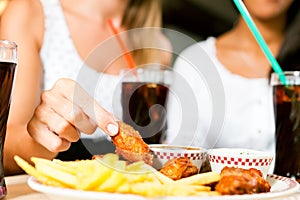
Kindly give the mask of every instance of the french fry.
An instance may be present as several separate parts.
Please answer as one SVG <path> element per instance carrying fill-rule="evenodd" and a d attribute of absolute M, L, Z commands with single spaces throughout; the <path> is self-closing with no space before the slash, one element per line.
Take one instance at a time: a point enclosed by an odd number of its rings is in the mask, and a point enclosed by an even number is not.
<path fill-rule="evenodd" d="M 174 181 L 174 184 L 178 184 L 185 185 L 183 184 L 190 185 L 204 185 L 219 181 L 220 179 L 220 175 L 218 173 L 214 172 L 205 172 L 207 173 L 202 173 L 198 174 L 188 177 L 180 179 L 176 181 Z"/>
<path fill-rule="evenodd" d="M 211 188 L 207 186 L 197 185 L 186 185 L 172 184 L 168 184 L 170 185 L 166 185 L 166 187 L 164 187 L 166 191 L 165 194 L 167 196 L 190 196 L 195 195 L 199 192 L 210 192 L 211 190 Z"/>
<path fill-rule="evenodd" d="M 137 174 L 132 174 L 130 173 L 125 175 L 127 179 L 127 181 L 129 184 L 133 184 L 143 182 L 147 182 L 156 183 L 162 185 L 160 181 L 151 173 Z"/>
<path fill-rule="evenodd" d="M 221 195 L 217 192 L 211 191 L 211 187 L 204 185 L 215 182 L 220 180 L 220 175 L 216 173 L 210 172 L 196 175 L 175 181 L 156 170 L 151 166 L 142 162 L 138 162 L 127 165 L 127 162 L 120 160 L 118 155 L 114 154 L 107 154 L 102 157 L 98 157 L 93 160 L 67 161 L 62 161 L 57 159 L 51 160 L 33 157 L 32 160 L 36 166 L 31 165 L 20 157 L 15 156 L 15 159 L 18 165 L 27 173 L 33 176 L 39 181 L 47 185 L 58 187 L 64 187 L 83 190 L 106 192 L 130 193 L 149 197 L 172 196 L 200 196 Z"/>
<path fill-rule="evenodd" d="M 118 171 L 113 171 L 113 172 L 109 178 L 103 183 L 96 188 L 94 189 L 97 191 L 114 192 L 127 180 L 126 176 L 122 173 Z"/>
<path fill-rule="evenodd" d="M 174 180 L 166 176 L 158 171 L 155 171 L 154 174 L 155 178 L 156 176 L 158 180 L 163 184 L 173 184 L 174 182 Z"/>
<path fill-rule="evenodd" d="M 97 158 L 94 160 L 105 166 L 114 170 L 124 171 L 126 168 L 126 161 L 122 160 L 119 160 L 119 156 L 117 154 L 110 153 L 106 154 L 101 158 Z"/>
<path fill-rule="evenodd" d="M 107 154 L 106 154 L 101 158 L 97 158 L 95 159 L 100 161 L 101 162 L 105 162 L 103 163 L 109 165 L 107 166 L 115 165 L 113 164 L 117 161 L 119 161 L 119 156 L 117 154 L 109 153 Z"/>
<path fill-rule="evenodd" d="M 78 180 L 80 183 L 79 185 L 78 183 L 77 189 L 86 190 L 93 190 L 106 181 L 111 175 L 113 171 L 112 169 L 100 163 L 96 162 L 92 165 L 90 165 L 87 167 L 82 166 L 76 175 Z"/>
<path fill-rule="evenodd" d="M 77 170 L 78 167 L 84 167 L 84 165 L 88 166 L 90 165 L 94 165 L 94 163 L 98 161 L 94 160 L 84 160 L 68 161 L 64 161 L 57 159 L 53 159 L 52 161 L 48 160 L 51 162 L 53 162 L 65 167 Z"/>
<path fill-rule="evenodd" d="M 148 182 L 137 183 L 132 185 L 131 186 L 131 191 L 132 193 L 144 196 L 150 197 L 161 196 L 165 196 L 165 191 L 161 184 L 159 184 Z"/>
<path fill-rule="evenodd" d="M 63 184 L 64 183 L 59 182 L 54 179 L 51 178 L 35 169 L 35 168 L 26 161 L 18 156 L 14 156 L 14 159 L 19 166 L 28 174 L 33 176 L 34 177 L 39 181 L 47 185 L 49 185 L 57 187 L 62 187 L 64 188 L 68 186 Z"/>
<path fill-rule="evenodd" d="M 132 193 L 131 186 L 132 188 L 132 184 L 128 182 L 125 182 L 119 186 L 116 190 L 115 192 L 124 193 L 129 194 L 127 193 Z"/>
<path fill-rule="evenodd" d="M 133 193 L 149 197 L 168 196 L 187 196 L 196 195 L 202 192 L 206 192 L 206 193 L 210 192 L 210 187 L 206 186 L 194 185 L 189 185 L 171 184 L 163 185 L 149 182 L 146 182 L 142 183 L 137 183 L 131 186 L 131 190 Z"/>
<path fill-rule="evenodd" d="M 138 173 L 146 171 L 147 172 L 150 170 L 146 168 L 145 167 L 146 164 L 142 161 L 138 161 L 140 162 L 135 162 L 130 164 L 126 166 L 126 171 L 132 172 L 136 172 Z"/>
<path fill-rule="evenodd" d="M 39 160 L 34 160 L 35 162 L 35 166 L 36 170 L 55 180 L 60 182 L 71 187 L 72 188 L 76 188 L 76 187 L 79 183 L 75 175 L 65 171 L 62 166 L 52 162 L 46 162 Z"/>
<path fill-rule="evenodd" d="M 119 171 L 125 171 L 126 167 L 126 162 L 125 161 L 117 160 L 119 161 L 114 161 L 116 162 L 111 165 L 112 169 Z"/>
<path fill-rule="evenodd" d="M 222 195 L 218 192 L 216 191 L 207 191 L 209 192 L 203 191 L 198 191 L 192 196 L 219 196 Z"/>
<path fill-rule="evenodd" d="M 163 184 L 170 184 L 174 183 L 174 180 L 161 173 L 151 166 L 149 165 L 145 165 L 144 168 L 149 170 L 149 171 L 153 172 L 153 176 L 154 176 Z"/>
<path fill-rule="evenodd" d="M 38 165 L 42 165 L 51 166 L 53 168 L 55 168 L 59 170 L 60 171 L 61 171 L 65 172 L 69 174 L 76 175 L 76 169 L 77 168 L 73 167 L 66 166 L 62 164 L 64 162 L 54 162 L 50 160 L 42 158 L 33 157 L 32 156 L 31 161 L 35 164 L 36 168 L 40 166 Z"/>

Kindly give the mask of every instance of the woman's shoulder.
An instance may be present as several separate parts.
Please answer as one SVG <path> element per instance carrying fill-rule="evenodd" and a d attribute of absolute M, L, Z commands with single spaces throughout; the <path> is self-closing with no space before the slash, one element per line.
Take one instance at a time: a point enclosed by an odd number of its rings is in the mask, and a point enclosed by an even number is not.
<path fill-rule="evenodd" d="M 43 27 L 43 11 L 39 0 L 10 0 L 7 5 L 1 17 L 1 37 L 12 35 L 20 35 L 27 34 L 33 36 L 40 30 L 43 30 L 38 28 Z"/>
<path fill-rule="evenodd" d="M 15 21 L 35 21 L 35 17 L 39 17 L 43 16 L 43 14 L 41 4 L 39 0 L 10 0 L 7 5 L 1 17 L 1 19 L 4 18 L 4 19 L 8 16 L 14 15 L 13 16 L 15 17 L 11 17 L 11 19 L 15 19 Z"/>

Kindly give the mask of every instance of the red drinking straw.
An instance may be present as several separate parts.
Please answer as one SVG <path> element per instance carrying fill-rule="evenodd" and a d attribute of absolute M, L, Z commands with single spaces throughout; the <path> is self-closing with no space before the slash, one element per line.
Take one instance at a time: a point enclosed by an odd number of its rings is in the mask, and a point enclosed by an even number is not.
<path fill-rule="evenodd" d="M 126 46 L 120 37 L 120 36 L 116 28 L 115 28 L 111 19 L 108 19 L 107 22 L 114 35 L 115 35 L 121 48 L 124 53 L 125 58 L 128 64 L 129 68 L 135 68 L 136 65 L 135 64 L 132 56 L 128 50 Z"/>

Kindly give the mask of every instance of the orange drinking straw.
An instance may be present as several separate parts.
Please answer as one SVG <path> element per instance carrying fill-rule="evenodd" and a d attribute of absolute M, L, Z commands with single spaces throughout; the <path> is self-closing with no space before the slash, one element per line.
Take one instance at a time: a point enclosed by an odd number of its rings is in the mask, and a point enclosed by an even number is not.
<path fill-rule="evenodd" d="M 129 68 L 135 68 L 135 66 L 136 66 L 132 57 L 132 56 L 128 50 L 126 46 L 120 37 L 118 32 L 116 28 L 114 26 L 111 19 L 108 19 L 107 22 L 110 28 L 116 37 L 121 48 L 124 53 L 125 58 L 128 64 Z"/>

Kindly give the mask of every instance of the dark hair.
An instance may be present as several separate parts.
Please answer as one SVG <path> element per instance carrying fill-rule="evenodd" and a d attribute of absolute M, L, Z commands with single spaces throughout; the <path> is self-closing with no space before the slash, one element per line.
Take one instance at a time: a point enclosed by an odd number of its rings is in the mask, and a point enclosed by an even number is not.
<path fill-rule="evenodd" d="M 282 68 L 286 71 L 295 70 L 300 70 L 300 22 L 300 1 L 298 0 L 294 0 L 291 6 L 288 11 L 287 22 L 286 34 L 285 39 L 279 52 L 277 59 Z"/>
<path fill-rule="evenodd" d="M 300 9 L 300 1 L 298 0 L 294 0 L 289 9 L 288 8 L 287 17 L 287 25 L 288 27 L 291 23 L 295 22 L 294 20 Z"/>

